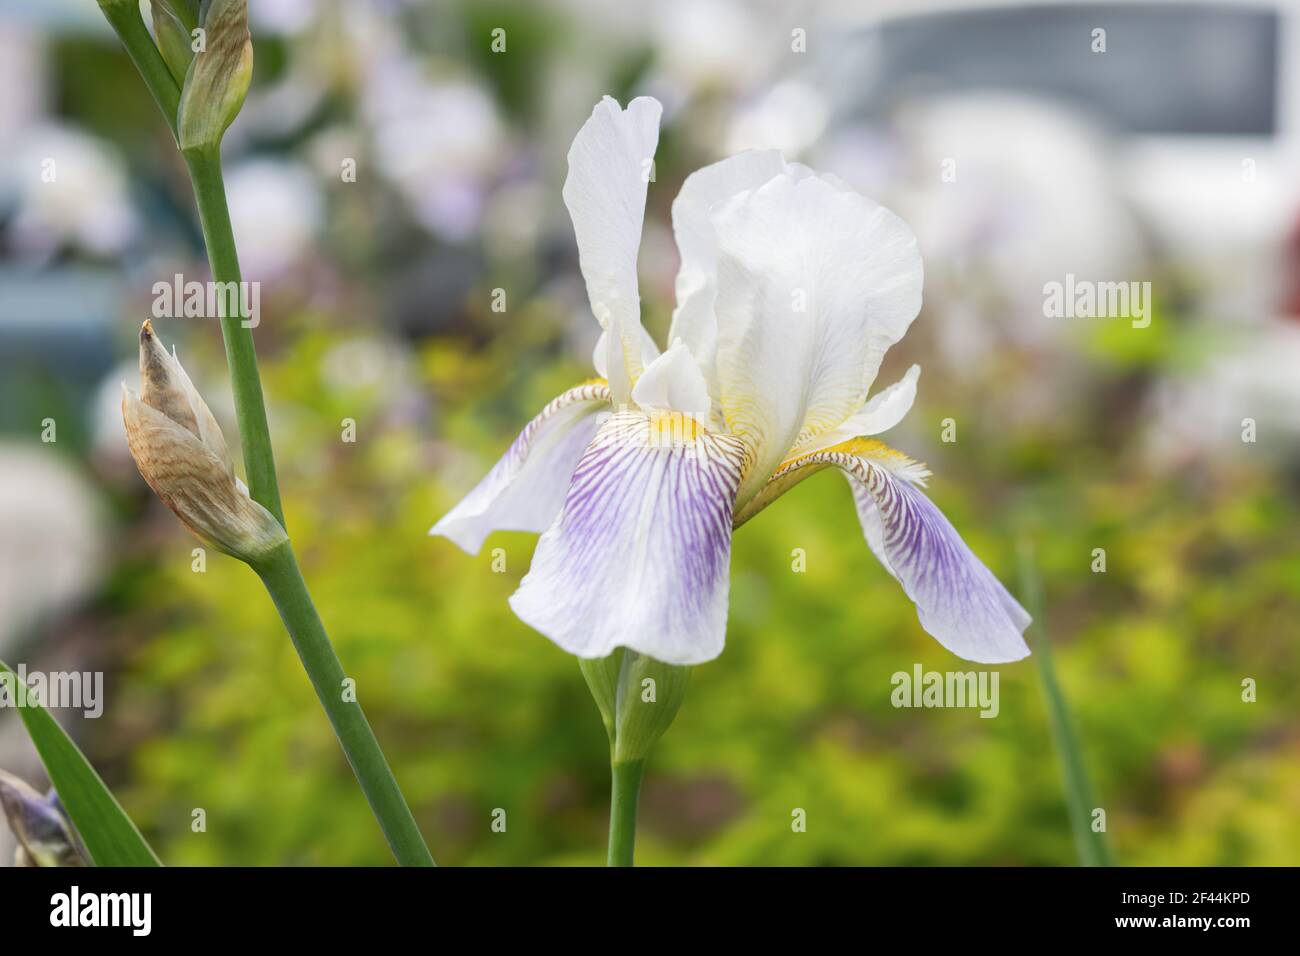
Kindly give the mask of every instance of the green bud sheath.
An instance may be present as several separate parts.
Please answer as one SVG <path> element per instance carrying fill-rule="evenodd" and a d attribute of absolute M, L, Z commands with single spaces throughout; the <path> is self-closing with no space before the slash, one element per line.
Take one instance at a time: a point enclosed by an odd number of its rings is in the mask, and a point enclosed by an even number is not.
<path fill-rule="evenodd" d="M 605 658 L 579 659 L 579 666 L 600 712 L 611 746 L 611 754 L 616 734 L 617 692 L 625 649 L 619 648 Z"/>
<path fill-rule="evenodd" d="M 193 33 L 199 22 L 199 0 L 151 0 L 151 13 L 158 46 L 165 62 L 179 85 L 183 85 L 191 62 L 194 58 L 193 43 Z"/>
<path fill-rule="evenodd" d="M 620 648 L 606 658 L 580 660 L 580 667 L 601 713 L 610 740 L 612 764 L 621 764 L 644 760 L 657 740 L 664 734 L 674 719 L 684 698 L 689 681 L 690 667 L 666 664 L 628 649 Z"/>
<path fill-rule="evenodd" d="M 631 866 L 633 861 L 639 793 L 646 760 L 652 747 L 672 723 L 685 695 L 690 673 L 689 667 L 666 664 L 626 648 L 620 648 L 603 659 L 580 659 L 580 667 L 600 711 L 610 742 L 611 777 L 610 832 L 608 862 L 610 866 Z"/>
<path fill-rule="evenodd" d="M 247 18 L 247 0 L 210 0 L 202 9 L 203 49 L 195 55 L 188 68 L 180 99 L 177 134 L 180 148 L 185 152 L 217 148 L 228 126 L 239 113 L 251 81 L 253 53 Z"/>

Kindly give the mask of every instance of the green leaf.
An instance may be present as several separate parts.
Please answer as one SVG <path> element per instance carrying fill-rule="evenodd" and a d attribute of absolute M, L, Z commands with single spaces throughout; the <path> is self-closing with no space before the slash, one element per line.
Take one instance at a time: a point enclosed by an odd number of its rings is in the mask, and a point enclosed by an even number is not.
<path fill-rule="evenodd" d="M 99 866 L 161 866 L 160 861 L 89 762 L 52 716 L 40 705 L 26 699 L 24 687 L 18 677 L 7 665 L 0 661 L 0 676 L 8 680 L 11 699 L 20 704 L 18 710 L 64 808 L 76 827 L 93 862 Z"/>

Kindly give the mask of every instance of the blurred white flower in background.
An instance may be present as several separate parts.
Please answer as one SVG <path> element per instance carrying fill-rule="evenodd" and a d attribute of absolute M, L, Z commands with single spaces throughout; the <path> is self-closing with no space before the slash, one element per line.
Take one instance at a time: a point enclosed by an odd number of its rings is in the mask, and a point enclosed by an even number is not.
<path fill-rule="evenodd" d="M 726 136 L 726 152 L 737 152 L 753 148 L 769 148 L 778 149 L 789 155 L 799 155 L 822 136 L 829 118 L 829 106 L 822 94 L 812 85 L 796 80 L 784 80 L 751 102 L 739 105 Z"/>
<path fill-rule="evenodd" d="M 832 126 L 812 154 L 818 163 L 842 178 L 861 191 L 882 193 L 895 190 L 903 175 L 901 142 L 887 129 L 854 124 L 846 126 Z"/>
<path fill-rule="evenodd" d="M 399 342 L 393 340 L 359 336 L 344 340 L 331 347 L 322 357 L 320 370 L 323 384 L 332 392 L 344 392 L 357 389 L 373 390 L 383 398 L 403 397 L 404 392 L 415 385 L 416 377 L 413 358 L 407 349 Z"/>
<path fill-rule="evenodd" d="M 419 222 L 436 234 L 457 242 L 471 238 L 481 222 L 488 188 L 510 156 L 506 128 L 489 93 L 471 81 L 455 77 L 438 80 L 429 78 L 420 64 L 401 54 L 369 63 L 370 76 L 362 89 L 361 113 L 372 130 L 374 157 L 381 173 L 397 186 Z"/>
<path fill-rule="evenodd" d="M 547 199 L 541 186 L 534 179 L 506 182 L 489 194 L 484 214 L 483 231 L 485 245 L 500 255 L 523 255 L 531 252 L 539 240 Z"/>
<path fill-rule="evenodd" d="M 133 356 L 117 363 L 96 385 L 87 403 L 86 413 L 91 439 L 90 449 L 96 471 L 104 478 L 120 486 L 138 481 L 135 467 L 126 444 L 126 434 L 121 412 L 121 385 L 138 377 L 138 359 Z"/>
<path fill-rule="evenodd" d="M 121 251 L 137 234 L 139 223 L 130 203 L 127 171 L 115 149 L 96 137 L 60 123 L 41 122 L 28 125 L 9 151 L 9 159 L 0 169 L 0 196 L 9 197 L 16 211 L 10 227 L 14 244 L 21 253 L 42 259 L 70 245 L 97 256 L 111 256 Z"/>
<path fill-rule="evenodd" d="M 249 5 L 250 24 L 255 35 L 261 35 L 266 33 L 285 34 L 299 34 L 310 26 L 320 12 L 321 6 L 319 0 L 257 0 Z"/>
<path fill-rule="evenodd" d="M 38 119 L 46 109 L 46 95 L 47 85 L 44 81 L 47 62 L 46 49 L 39 33 L 16 22 L 2 22 L 0 26 L 0 144 L 8 154 L 24 134 L 27 127 Z"/>
<path fill-rule="evenodd" d="M 15 19 L 0 23 L 0 149 L 6 160 L 0 167 L 0 215 L 10 215 L 9 239 L 16 254 L 42 260 L 70 246 L 93 255 L 110 256 L 120 251 L 135 235 L 139 224 L 129 203 L 127 171 L 115 150 L 104 141 L 66 124 L 47 118 L 50 85 L 47 35 L 40 27 Z"/>
<path fill-rule="evenodd" d="M 0 443 L 0 652 L 5 656 L 18 638 L 48 615 L 88 595 L 105 569 L 104 527 L 96 494 L 71 461 L 30 444 Z"/>
<path fill-rule="evenodd" d="M 281 273 L 311 255 L 323 220 L 323 201 L 317 181 L 309 168 L 295 161 L 259 158 L 242 162 L 232 167 L 225 177 L 232 224 L 239 251 L 242 269 L 246 278 L 260 279 Z"/>
<path fill-rule="evenodd" d="M 892 200 L 914 226 L 927 262 L 927 300 L 965 322 L 947 322 L 940 342 L 953 373 L 969 372 L 1002 341 L 1053 352 L 1072 340 L 1061 320 L 1044 316 L 1044 284 L 1072 274 L 1079 280 L 1113 281 L 1150 280 L 1150 269 L 1133 212 L 1125 205 L 1111 173 L 1106 138 L 1072 114 L 1038 100 L 994 94 L 939 98 L 904 109 L 897 121 L 907 179 L 899 184 Z"/>
<path fill-rule="evenodd" d="M 1261 455 L 1273 461 L 1295 456 L 1300 424 L 1300 326 L 1273 319 L 1258 327 L 1233 329 L 1233 344 L 1218 350 L 1204 365 L 1185 375 L 1163 379 L 1152 397 L 1147 447 L 1154 460 L 1176 466 L 1199 454 Z M 1254 420 L 1254 442 L 1243 441 L 1243 420 Z"/>
<path fill-rule="evenodd" d="M 753 9 L 734 0 L 669 0 L 650 24 L 655 39 L 656 65 L 669 79 L 687 90 L 713 86 L 744 87 L 759 79 L 766 66 L 765 58 L 760 55 L 768 38 Z"/>

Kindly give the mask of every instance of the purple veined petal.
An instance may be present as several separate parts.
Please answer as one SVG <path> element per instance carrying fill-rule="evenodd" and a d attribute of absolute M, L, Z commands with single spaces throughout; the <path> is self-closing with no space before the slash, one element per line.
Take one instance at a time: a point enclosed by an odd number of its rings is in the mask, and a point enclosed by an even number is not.
<path fill-rule="evenodd" d="M 487 536 L 497 530 L 541 532 L 548 527 L 562 506 L 572 473 L 609 407 L 610 391 L 605 383 L 590 383 L 568 390 L 550 402 L 521 432 L 506 453 L 469 494 L 431 528 L 429 534 L 447 537 L 470 554 L 477 554 Z"/>
<path fill-rule="evenodd" d="M 743 444 L 732 438 L 703 431 L 685 416 L 622 411 L 603 423 L 575 470 L 564 505 L 552 526 L 541 536 L 530 570 L 509 602 L 518 616 L 567 651 L 583 658 L 604 657 L 621 645 L 670 664 L 697 664 L 717 657 L 723 649 L 727 612 L 733 505 L 746 454 Z"/>
<path fill-rule="evenodd" d="M 929 472 L 916 462 L 878 441 L 856 440 L 785 463 L 752 505 L 747 505 L 737 517 L 738 525 L 804 478 L 832 464 L 842 470 L 850 483 L 863 532 L 870 549 L 916 605 L 920 624 L 946 648 L 964 659 L 981 663 L 1003 663 L 1022 659 L 1030 653 L 1022 635 L 1032 619 L 966 544 L 949 521 L 917 486 Z"/>
<path fill-rule="evenodd" d="M 891 475 L 887 470 L 864 463 L 865 480 L 846 470 L 868 546 L 916 604 L 921 625 L 955 655 L 981 663 L 1000 663 L 1019 660 L 1030 654 L 1022 636 L 1032 619 L 967 545 L 939 509 L 914 485 Z"/>

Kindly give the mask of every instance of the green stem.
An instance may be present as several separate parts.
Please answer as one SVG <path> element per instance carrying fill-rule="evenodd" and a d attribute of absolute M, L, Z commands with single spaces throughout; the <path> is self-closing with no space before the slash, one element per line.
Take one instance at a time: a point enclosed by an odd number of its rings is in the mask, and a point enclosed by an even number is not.
<path fill-rule="evenodd" d="M 1020 549 L 1020 579 L 1022 595 L 1036 625 L 1036 635 L 1032 647 L 1047 704 L 1053 741 L 1062 764 L 1068 815 L 1081 866 L 1112 866 L 1112 860 L 1105 834 L 1092 830 L 1092 811 L 1096 806 L 1079 739 L 1075 732 L 1066 701 L 1054 669 L 1040 585 L 1029 546 L 1023 542 Z"/>
<path fill-rule="evenodd" d="M 345 675 L 312 602 L 291 546 L 286 541 L 254 566 L 272 598 L 339 741 L 398 862 L 405 866 L 431 866 L 435 864 L 354 692 L 354 686 L 346 683 Z"/>
<path fill-rule="evenodd" d="M 172 133 L 176 137 L 180 90 L 143 20 L 138 0 L 100 0 L 101 10 L 123 44 L 160 110 Z"/>
<path fill-rule="evenodd" d="M 274 601 L 344 751 L 397 860 L 404 865 L 431 865 L 435 864 L 359 704 L 343 700 L 343 671 L 314 606 L 288 541 L 253 565 Z M 222 308 L 220 318 L 250 494 L 285 526 L 251 327 L 245 325 L 240 271 L 223 182 L 219 147 L 182 151 L 190 174 L 214 282 L 235 284 L 226 288 L 240 289 L 234 314 L 227 314 L 225 296 L 217 296 Z M 175 137 L 180 92 L 140 15 L 138 0 L 99 0 L 102 10 L 128 51 Z"/>
<path fill-rule="evenodd" d="M 284 525 L 284 521 L 252 332 L 242 316 L 244 302 L 241 291 L 235 314 L 222 314 L 220 318 L 250 494 Z M 184 157 L 190 173 L 214 282 L 235 284 L 226 288 L 240 288 L 240 271 L 223 182 L 219 146 L 207 149 L 186 151 Z M 225 306 L 225 296 L 217 296 L 218 302 Z"/>
<path fill-rule="evenodd" d="M 610 827 L 607 866 L 631 867 L 633 862 L 638 799 L 645 766 L 644 759 L 612 764 Z"/>

